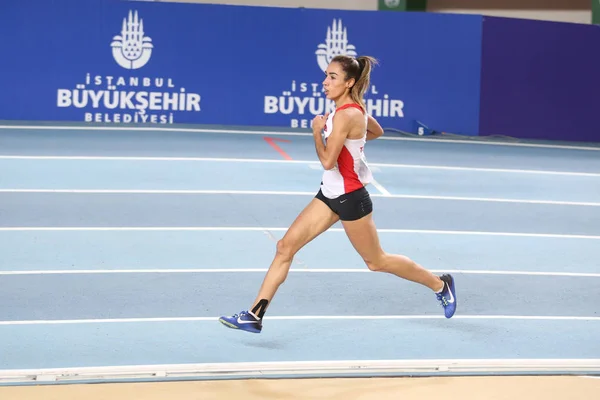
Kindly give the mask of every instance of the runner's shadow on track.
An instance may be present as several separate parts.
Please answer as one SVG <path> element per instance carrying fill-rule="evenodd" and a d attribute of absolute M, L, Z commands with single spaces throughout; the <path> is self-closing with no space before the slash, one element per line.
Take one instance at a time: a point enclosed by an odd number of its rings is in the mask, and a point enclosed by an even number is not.
<path fill-rule="evenodd" d="M 258 337 L 257 340 L 251 340 L 245 339 L 241 341 L 243 345 L 250 347 L 258 348 L 266 350 L 281 350 L 286 347 L 282 341 L 276 340 L 258 340 Z"/>

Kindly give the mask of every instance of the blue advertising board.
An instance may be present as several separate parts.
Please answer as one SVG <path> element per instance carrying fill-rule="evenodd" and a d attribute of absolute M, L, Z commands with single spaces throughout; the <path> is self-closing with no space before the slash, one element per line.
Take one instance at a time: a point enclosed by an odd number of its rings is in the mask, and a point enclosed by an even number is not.
<path fill-rule="evenodd" d="M 322 93 L 323 70 L 333 55 L 342 53 L 375 56 L 381 64 L 373 70 L 371 87 L 366 95 L 369 111 L 386 127 L 415 132 L 415 119 L 434 129 L 475 136 L 479 128 L 479 98 L 481 58 L 481 17 L 417 13 L 398 13 L 231 6 L 201 4 L 104 0 L 4 0 L 0 16 L 0 54 L 4 55 L 0 77 L 0 120 L 175 124 L 179 123 L 296 127 L 309 127 L 313 116 L 331 110 L 333 105 Z"/>

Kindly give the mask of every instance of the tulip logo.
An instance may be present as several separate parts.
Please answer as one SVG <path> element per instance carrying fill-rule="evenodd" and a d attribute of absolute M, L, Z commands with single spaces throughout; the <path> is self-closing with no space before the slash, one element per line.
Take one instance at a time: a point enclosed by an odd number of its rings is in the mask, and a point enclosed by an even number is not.
<path fill-rule="evenodd" d="M 130 11 L 127 19 L 123 19 L 121 34 L 114 37 L 111 44 L 114 60 L 122 67 L 128 69 L 138 69 L 147 64 L 151 56 L 153 46 L 151 42 L 151 38 L 144 36 L 144 31 L 143 20 L 138 18 L 137 10 L 134 14 Z"/>
<path fill-rule="evenodd" d="M 337 21 L 334 19 L 332 27 L 328 27 L 325 43 L 319 44 L 318 49 L 316 52 L 318 65 L 324 73 L 328 65 L 335 56 L 340 55 L 346 55 L 355 57 L 357 54 L 355 46 L 348 43 L 347 29 L 343 27 L 341 18 Z"/>

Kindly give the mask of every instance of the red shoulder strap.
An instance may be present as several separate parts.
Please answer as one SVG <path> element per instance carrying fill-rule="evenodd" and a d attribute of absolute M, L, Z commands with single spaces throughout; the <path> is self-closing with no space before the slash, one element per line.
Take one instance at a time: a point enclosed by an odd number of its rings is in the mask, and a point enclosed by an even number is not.
<path fill-rule="evenodd" d="M 364 115 L 364 111 L 363 109 L 359 104 L 355 103 L 348 103 L 350 104 L 346 104 L 336 109 L 336 111 L 342 110 L 344 109 L 353 107 L 359 109 Z"/>

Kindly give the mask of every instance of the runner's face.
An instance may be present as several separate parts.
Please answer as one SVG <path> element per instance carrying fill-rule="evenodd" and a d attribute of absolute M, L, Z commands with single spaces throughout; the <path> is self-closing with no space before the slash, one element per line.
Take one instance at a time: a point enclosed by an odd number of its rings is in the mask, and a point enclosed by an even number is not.
<path fill-rule="evenodd" d="M 344 95 L 351 85 L 352 81 L 345 81 L 345 73 L 342 68 L 340 64 L 336 62 L 331 62 L 326 71 L 326 77 L 323 83 L 323 87 L 327 98 L 334 100 Z"/>

